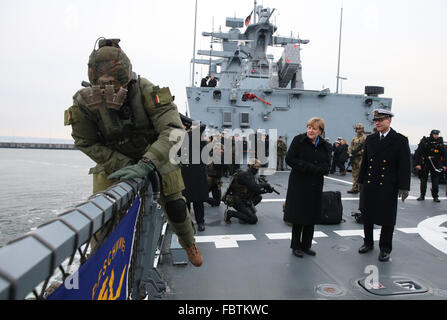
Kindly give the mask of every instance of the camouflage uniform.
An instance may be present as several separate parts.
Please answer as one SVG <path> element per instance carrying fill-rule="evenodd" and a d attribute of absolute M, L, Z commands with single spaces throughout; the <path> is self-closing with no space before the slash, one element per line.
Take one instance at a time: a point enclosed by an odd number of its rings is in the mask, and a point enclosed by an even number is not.
<path fill-rule="evenodd" d="M 278 140 L 276 144 L 277 156 L 277 168 L 278 170 L 280 166 L 282 171 L 283 169 L 284 171 L 284 158 L 286 154 L 287 150 L 287 146 L 285 142 L 281 140 Z"/>
<path fill-rule="evenodd" d="M 352 169 L 353 183 L 351 190 L 348 191 L 348 193 L 359 193 L 359 188 L 357 183 L 362 157 L 366 136 L 364 133 L 364 129 L 363 125 L 359 123 L 354 128 L 357 134 L 352 140 L 350 146 L 348 150 L 351 160 Z"/>
<path fill-rule="evenodd" d="M 89 77 L 92 87 L 81 89 L 73 97 L 73 104 L 65 113 L 65 125 L 71 125 L 75 146 L 98 164 L 88 172 L 93 175 L 93 193 L 103 191 L 118 181 L 106 177 L 120 169 L 133 165 L 142 159 L 150 161 L 161 177 L 161 193 L 159 202 L 174 232 L 178 235 L 180 244 L 186 249 L 195 246 L 194 231 L 182 192 L 184 185 L 179 165 L 172 164 L 169 159 L 169 151 L 177 141 L 169 141 L 169 135 L 175 128 L 180 133 L 185 133 L 178 111 L 168 88 L 159 88 L 144 78 L 132 77 L 130 61 L 119 46 L 117 40 L 101 40 L 98 49 L 93 51 L 89 59 Z M 101 82 L 101 75 L 111 76 L 120 82 L 112 81 L 105 84 Z M 96 93 L 102 91 L 104 97 L 103 101 L 94 98 Z M 112 98 L 107 100 L 107 89 Z M 119 90 L 113 89 L 121 86 Z"/>

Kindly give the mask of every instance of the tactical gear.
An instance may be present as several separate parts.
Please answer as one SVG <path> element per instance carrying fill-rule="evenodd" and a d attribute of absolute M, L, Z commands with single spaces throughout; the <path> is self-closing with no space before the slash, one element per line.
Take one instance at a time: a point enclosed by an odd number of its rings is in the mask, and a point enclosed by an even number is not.
<path fill-rule="evenodd" d="M 129 59 L 124 52 L 118 45 L 120 39 L 102 39 L 99 44 L 99 48 L 93 50 L 89 58 L 88 67 L 88 77 L 92 85 L 98 85 L 99 77 L 106 75 L 112 76 L 115 79 L 124 87 L 132 80 L 132 66 Z"/>
<path fill-rule="evenodd" d="M 87 107 L 93 110 L 99 109 L 103 105 L 109 109 L 120 110 L 127 95 L 128 90 L 121 87 L 115 90 L 114 85 L 105 85 L 105 88 L 103 89 L 99 86 L 93 86 L 81 90 L 80 93 L 85 102 Z"/>
<path fill-rule="evenodd" d="M 155 167 L 151 161 L 146 161 L 140 160 L 137 164 L 125 167 L 115 172 L 107 177 L 110 179 L 116 179 L 125 180 L 135 178 L 142 178 L 146 177 L 150 174 L 155 170 Z"/>
<path fill-rule="evenodd" d="M 239 183 L 238 180 L 239 176 L 244 173 L 241 169 L 235 172 L 235 173 L 232 177 L 229 183 L 229 185 L 226 192 L 223 197 L 223 199 L 224 203 L 228 205 L 227 200 L 228 198 L 229 200 L 228 195 L 233 195 L 232 200 L 237 200 L 234 198 L 250 198 L 249 192 L 248 188 L 244 185 Z M 255 183 L 254 179 L 252 183 Z"/>
<path fill-rule="evenodd" d="M 360 169 L 361 162 L 362 160 L 362 156 L 366 139 L 366 135 L 364 134 L 362 130 L 358 130 L 356 135 L 352 140 L 348 152 L 350 155 L 350 160 L 352 168 L 353 183 L 352 188 L 348 193 L 358 193 L 359 189 L 357 185 L 357 181 Z M 358 123 L 355 127 L 357 131 L 360 124 L 363 129 L 363 125 Z"/>
<path fill-rule="evenodd" d="M 261 194 L 266 192 L 265 188 L 271 188 L 268 183 L 258 184 L 251 170 L 256 169 L 257 165 L 255 161 L 254 165 L 250 165 L 249 170 L 245 171 L 239 170 L 234 174 L 226 191 L 223 198 L 224 203 L 236 209 L 236 211 L 228 210 L 225 214 L 225 220 L 228 224 L 231 217 L 236 217 L 243 223 L 256 224 L 258 220 L 256 214 L 255 206 L 262 200 Z"/>
<path fill-rule="evenodd" d="M 251 159 L 248 164 L 248 167 L 255 167 L 255 166 L 259 167 L 261 166 L 261 162 L 257 159 Z"/>
<path fill-rule="evenodd" d="M 282 156 L 286 154 L 287 150 L 287 146 L 285 142 L 281 140 L 279 140 L 278 139 L 276 148 L 277 150 L 277 155 L 282 155 Z"/>
<path fill-rule="evenodd" d="M 129 85 L 127 98 L 122 108 L 118 110 L 103 107 L 95 110 L 88 108 L 79 91 L 74 97 L 74 105 L 65 112 L 65 125 L 72 125 L 73 130 L 72 135 L 75 140 L 75 144 L 78 149 L 88 154 L 99 165 L 90 173 L 96 173 L 102 170 L 111 173 L 129 164 L 134 160 L 134 163 L 144 155 L 152 160 L 162 176 L 168 172 L 179 168 L 169 162 L 169 151 L 176 141 L 169 141 L 169 132 L 164 133 L 162 141 L 157 140 L 159 132 L 176 129 L 184 133 L 183 127 L 169 91 L 162 91 L 143 78 L 139 78 Z M 170 102 L 156 107 L 152 95 L 153 91 L 163 97 L 159 100 Z M 124 110 L 128 110 L 128 115 L 123 114 Z M 176 191 L 182 191 L 179 187 Z"/>
<path fill-rule="evenodd" d="M 415 155 L 417 159 L 417 164 L 422 165 L 420 166 L 426 165 L 437 172 L 441 172 L 440 168 L 442 163 L 446 164 L 443 156 L 444 154 L 444 145 L 442 136 L 436 139 L 433 136 L 427 137 L 424 136 L 421 140 L 417 150 L 416 149 Z"/>
<path fill-rule="evenodd" d="M 287 146 L 285 142 L 281 140 L 278 140 L 276 144 L 277 160 L 277 167 L 275 168 L 279 169 L 284 170 L 284 159 L 287 152 Z"/>
<path fill-rule="evenodd" d="M 174 100 L 168 88 L 159 88 L 146 79 L 134 76 L 130 62 L 118 44 L 119 39 L 104 39 L 99 42 L 99 48 L 93 51 L 89 60 L 89 78 L 92 85 L 78 91 L 73 98 L 73 105 L 64 113 L 64 125 L 71 125 L 76 148 L 88 155 L 97 165 L 88 172 L 93 174 L 93 192 L 103 191 L 117 180 L 108 180 L 107 177 L 124 179 L 136 176 L 143 176 L 156 169 L 161 177 L 161 192 L 158 201 L 170 224 L 171 229 L 177 234 L 180 244 L 184 249 L 195 244 L 194 231 L 187 207 L 180 212 L 183 221 L 179 223 L 173 222 L 166 213 L 166 204 L 178 200 L 185 201 L 181 191 L 185 189 L 179 165 L 170 162 L 170 151 L 178 142 L 169 139 L 174 130 L 179 139 L 185 132 Z M 110 78 L 116 79 L 119 83 L 113 82 Z"/>
<path fill-rule="evenodd" d="M 353 127 L 356 131 L 358 129 L 362 129 L 363 130 L 364 129 L 364 125 L 362 123 L 358 123 Z"/>
<path fill-rule="evenodd" d="M 254 175 L 256 175 L 258 172 L 259 170 L 260 169 L 255 166 L 249 166 L 248 170 Z"/>
<path fill-rule="evenodd" d="M 177 223 L 181 223 L 185 221 L 186 217 L 186 204 L 184 200 L 182 199 L 176 199 L 178 200 L 167 202 L 166 205 L 166 212 L 168 216 L 173 222 Z"/>

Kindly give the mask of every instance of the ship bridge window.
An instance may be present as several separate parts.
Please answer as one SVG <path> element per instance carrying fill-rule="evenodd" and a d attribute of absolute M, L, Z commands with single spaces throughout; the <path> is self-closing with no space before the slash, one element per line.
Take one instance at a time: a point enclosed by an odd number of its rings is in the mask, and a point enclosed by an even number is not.
<path fill-rule="evenodd" d="M 230 112 L 223 112 L 222 115 L 222 125 L 225 126 L 232 126 L 232 113 Z"/>
<path fill-rule="evenodd" d="M 240 127 L 249 127 L 250 124 L 249 119 L 249 113 L 240 113 L 239 116 L 239 121 Z"/>

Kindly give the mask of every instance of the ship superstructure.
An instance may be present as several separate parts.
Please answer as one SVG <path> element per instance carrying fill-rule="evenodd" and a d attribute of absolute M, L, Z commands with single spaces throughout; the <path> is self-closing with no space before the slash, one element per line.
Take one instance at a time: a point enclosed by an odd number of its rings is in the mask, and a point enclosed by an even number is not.
<path fill-rule="evenodd" d="M 364 124 L 366 132 L 372 132 L 374 126 L 372 115 L 374 108 L 391 109 L 392 102 L 391 98 L 382 98 L 378 96 L 384 93 L 384 87 L 365 86 L 365 94 L 347 94 L 331 93 L 329 89 L 315 90 L 305 89 L 302 72 L 301 51 L 310 41 L 292 37 L 283 37 L 275 35 L 277 28 L 269 21 L 275 9 L 256 6 L 254 23 L 245 26 L 244 19 L 238 18 L 226 18 L 226 27 L 231 28 L 226 32 L 203 32 L 203 36 L 210 37 L 213 43 L 217 40 L 222 44 L 222 50 L 197 50 L 199 55 L 205 56 L 205 59 L 192 59 L 193 63 L 208 65 L 210 75 L 214 74 L 218 81 L 217 87 L 199 87 L 191 86 L 186 88 L 190 114 L 192 118 L 201 121 L 211 128 L 223 131 L 227 129 L 240 128 L 243 132 L 248 129 L 257 130 L 277 129 L 278 135 L 289 141 L 299 132 L 304 130 L 308 119 L 315 116 L 322 117 L 326 122 L 326 137 L 351 137 L 353 133 L 353 126 L 360 122 Z M 267 53 L 269 47 L 281 47 L 283 51 L 281 57 L 276 62 L 273 55 Z"/>

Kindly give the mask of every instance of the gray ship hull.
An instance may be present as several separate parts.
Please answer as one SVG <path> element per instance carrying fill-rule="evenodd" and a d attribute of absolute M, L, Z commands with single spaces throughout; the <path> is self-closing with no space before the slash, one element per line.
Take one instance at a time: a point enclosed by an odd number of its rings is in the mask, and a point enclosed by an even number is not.
<path fill-rule="evenodd" d="M 354 131 L 353 126 L 360 122 L 364 124 L 366 133 L 371 133 L 374 127 L 373 116 L 373 110 L 378 108 L 391 107 L 392 100 L 388 98 L 372 97 L 362 95 L 329 93 L 324 91 L 285 89 L 273 89 L 258 90 L 241 89 L 235 92 L 230 89 L 199 87 L 187 87 L 187 94 L 190 113 L 191 118 L 198 120 L 210 127 L 220 131 L 237 128 L 243 132 L 250 129 L 255 132 L 259 129 L 264 129 L 268 133 L 269 128 L 277 130 L 277 136 L 283 136 L 285 141 L 290 143 L 295 135 L 305 130 L 307 121 L 312 117 L 322 117 L 326 123 L 325 136 L 333 140 L 337 137 L 351 137 Z M 259 100 L 242 101 L 240 97 L 245 92 L 249 92 L 270 103 L 270 106 Z M 249 125 L 241 124 L 241 117 L 243 113 L 248 114 Z M 233 93 L 238 97 L 234 104 L 229 103 Z M 228 122 L 224 121 L 224 113 L 231 114 Z M 220 91 L 221 95 L 220 99 L 215 98 L 214 91 Z"/>

